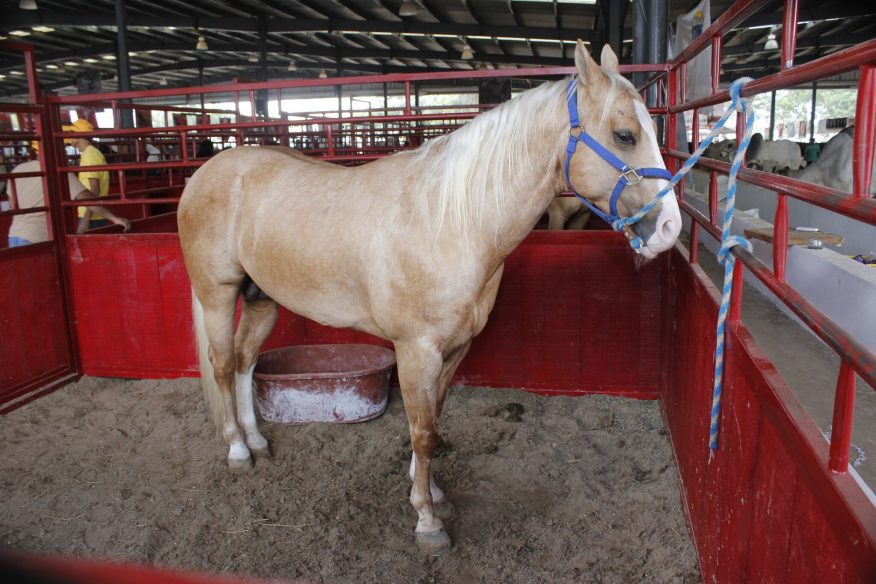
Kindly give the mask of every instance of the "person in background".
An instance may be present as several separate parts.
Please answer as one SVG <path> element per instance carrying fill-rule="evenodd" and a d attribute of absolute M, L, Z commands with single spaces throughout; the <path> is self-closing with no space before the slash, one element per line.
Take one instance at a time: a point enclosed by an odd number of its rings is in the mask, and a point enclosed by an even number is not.
<path fill-rule="evenodd" d="M 48 240 L 48 230 L 45 212 L 14 215 L 8 237 L 8 247 L 15 247 L 33 244 Z M 10 201 L 13 209 L 25 209 L 45 206 L 42 176 L 14 179 L 16 198 L 11 196 L 13 190 L 9 189 Z M 86 189 L 74 174 L 66 173 L 71 199 L 79 199 L 92 198 L 97 196 Z M 41 171 L 40 163 L 38 159 L 18 164 L 11 173 L 32 173 Z M 130 224 L 128 220 L 117 216 L 103 207 L 96 208 L 114 223 L 123 226 L 125 232 L 130 231 Z M 33 142 L 31 146 L 35 153 L 39 154 L 39 142 Z"/>
<path fill-rule="evenodd" d="M 106 164 L 105 155 L 86 138 L 70 138 L 68 142 L 80 152 L 80 166 L 97 166 Z M 79 180 L 86 189 L 98 196 L 106 196 L 109 192 L 109 171 L 81 171 L 78 175 Z M 108 215 L 104 216 L 106 210 L 103 206 L 99 212 L 92 207 L 78 207 L 78 214 L 80 218 L 77 227 L 77 233 L 82 233 L 89 229 L 100 227 L 109 224 L 110 220 Z M 62 126 L 65 132 L 94 132 L 94 127 L 87 119 L 79 118 L 71 125 Z"/>
<path fill-rule="evenodd" d="M 814 142 L 814 138 L 810 138 L 809 143 L 805 146 L 804 153 L 804 157 L 808 165 L 816 161 L 820 153 L 821 147 L 820 145 Z"/>

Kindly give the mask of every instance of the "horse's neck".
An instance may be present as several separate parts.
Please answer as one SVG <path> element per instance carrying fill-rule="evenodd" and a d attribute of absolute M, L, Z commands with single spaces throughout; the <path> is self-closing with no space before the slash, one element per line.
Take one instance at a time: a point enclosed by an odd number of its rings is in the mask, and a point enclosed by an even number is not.
<path fill-rule="evenodd" d="M 558 192 L 563 191 L 562 159 L 568 127 L 564 91 L 552 85 L 534 90 L 484 115 L 445 143 L 444 150 L 453 154 L 442 161 L 444 177 L 438 187 L 438 216 L 443 215 L 449 232 L 457 232 L 466 242 L 479 241 L 502 257 L 511 251 L 531 230 Z"/>

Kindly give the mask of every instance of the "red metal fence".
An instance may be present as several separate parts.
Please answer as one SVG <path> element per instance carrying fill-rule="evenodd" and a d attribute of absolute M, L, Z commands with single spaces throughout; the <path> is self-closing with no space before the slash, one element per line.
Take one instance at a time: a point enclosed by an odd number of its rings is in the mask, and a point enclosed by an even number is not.
<path fill-rule="evenodd" d="M 731 325 L 728 329 L 727 403 L 721 423 L 726 432 L 716 465 L 705 466 L 705 448 L 711 384 L 703 379 L 711 374 L 715 296 L 696 264 L 700 229 L 719 238 L 717 172 L 728 173 L 728 164 L 705 159 L 698 164 L 711 174 L 709 217 L 699 212 L 678 192 L 682 209 L 692 217 L 691 243 L 686 262 L 678 249 L 656 264 L 663 280 L 659 298 L 647 316 L 660 327 L 659 340 L 641 337 L 641 347 L 659 346 L 659 354 L 650 355 L 647 364 L 658 377 L 649 377 L 639 361 L 634 377 L 612 381 L 618 389 L 634 384 L 650 396 L 658 388 L 678 458 L 688 515 L 707 581 L 809 581 L 834 572 L 838 581 L 864 581 L 876 568 L 876 508 L 847 472 L 856 371 L 871 387 L 876 386 L 876 359 L 785 282 L 788 196 L 872 225 L 876 224 L 876 202 L 867 196 L 873 156 L 876 40 L 793 68 L 793 47 L 796 41 L 797 1 L 787 0 L 783 33 L 783 71 L 748 83 L 742 95 L 750 96 L 858 68 L 861 72 L 856 123 L 853 193 L 846 193 L 763 172 L 742 169 L 739 180 L 776 191 L 779 202 L 775 218 L 774 268 L 738 248 Z M 570 68 L 461 72 L 313 80 L 50 98 L 45 141 L 59 161 L 63 159 L 61 110 L 73 107 L 145 108 L 138 100 L 215 93 L 254 96 L 255 91 L 320 86 L 404 83 L 407 97 L 403 111 L 371 116 L 289 120 L 236 117 L 234 122 L 213 123 L 210 110 L 175 111 L 198 118 L 195 125 L 173 123 L 167 127 L 100 130 L 85 135 L 113 139 L 142 154 L 144 141 L 160 139 L 176 145 L 178 158 L 153 164 L 139 159 L 107 165 L 117 181 L 117 197 L 99 204 L 152 208 L 177 203 L 184 177 L 205 161 L 196 157 L 196 142 L 205 137 L 234 138 L 236 143 L 313 139 L 312 154 L 331 160 L 361 162 L 414 143 L 386 145 L 388 135 L 415 137 L 432 122 L 436 131 L 448 131 L 474 114 L 473 110 L 437 113 L 411 105 L 410 86 L 416 81 L 518 76 L 532 77 L 570 74 Z M 828 449 L 816 427 L 767 360 L 757 351 L 740 319 L 742 269 L 748 268 L 822 339 L 835 350 L 842 364 L 837 383 L 833 438 Z M 694 111 L 693 135 L 698 135 L 696 110 L 729 100 L 728 93 L 717 88 L 723 34 L 768 4 L 767 0 L 741 0 L 729 9 L 687 49 L 667 65 L 623 67 L 624 72 L 658 71 L 652 81 L 666 88 L 667 101 L 651 110 L 667 117 L 667 128 L 675 128 L 680 113 Z M 88 288 L 89 246 L 115 249 L 120 270 L 144 253 L 158 274 L 171 278 L 174 293 L 184 295 L 186 288 L 171 227 L 164 239 L 146 236 L 71 236 L 60 242 L 62 256 L 78 262 L 74 289 L 88 299 L 87 306 L 100 310 Z M 564 235 L 565 241 L 540 234 L 516 257 L 507 273 L 502 294 L 511 295 L 510 305 L 523 305 L 546 292 L 524 287 L 545 269 L 525 254 L 533 254 L 539 262 L 558 253 L 557 267 L 607 254 L 614 234 Z M 514 337 L 500 329 L 482 356 L 476 346 L 465 365 L 482 377 L 485 370 L 501 383 L 518 384 L 529 366 L 544 368 L 545 347 L 538 347 L 538 359 L 509 362 L 490 360 L 494 348 Z M 714 96 L 687 101 L 683 82 L 687 62 L 707 46 L 712 47 Z M 154 303 L 171 335 L 186 327 L 179 311 L 161 309 L 166 291 L 150 280 L 158 288 L 132 302 Z M 689 156 L 678 149 L 674 132 L 669 131 L 664 152 L 672 169 Z M 81 169 L 68 163 L 53 166 L 54 191 L 60 193 L 61 175 Z M 159 185 L 130 183 L 153 169 L 163 171 Z M 287 334 L 329 334 L 289 320 Z M 146 272 L 133 269 L 129 288 L 139 291 Z M 122 322 L 104 341 L 116 342 L 127 334 Z M 498 302 L 490 326 L 503 326 L 502 302 Z M 538 246 L 555 246 L 566 241 L 570 248 L 532 251 Z M 515 376 L 499 378 L 513 366 L 522 368 Z M 515 345 L 506 351 L 518 357 L 523 349 Z M 575 320 L 584 328 L 594 314 Z M 655 275 L 645 271 L 644 276 L 650 289 Z M 613 369 L 622 372 L 630 363 L 617 363 Z M 577 271 L 568 281 L 576 284 L 582 276 Z M 569 380 L 551 378 L 550 387 Z M 626 275 L 626 283 L 645 286 Z M 585 359 L 581 370 L 592 371 Z M 185 306 L 183 297 L 170 300 Z M 79 203 L 63 202 L 68 209 Z"/>
<path fill-rule="evenodd" d="M 858 69 L 860 73 L 855 126 L 853 170 L 854 190 L 849 193 L 762 171 L 741 169 L 737 180 L 775 191 L 778 203 L 774 219 L 773 268 L 736 246 L 732 252 L 742 261 L 736 263 L 734 291 L 730 313 L 732 322 L 739 322 L 743 267 L 747 267 L 817 335 L 835 351 L 841 360 L 834 411 L 834 430 L 831 440 L 830 470 L 841 473 L 847 471 L 853 412 L 856 372 L 871 388 L 876 389 L 876 356 L 844 331 L 787 283 L 785 279 L 788 249 L 788 220 L 787 197 L 795 198 L 871 225 L 876 225 L 876 200 L 869 196 L 876 126 L 876 39 L 798 66 L 793 66 L 798 20 L 798 1 L 786 0 L 782 38 L 782 71 L 750 82 L 741 91 L 743 98 Z M 716 79 L 720 64 L 723 35 L 767 4 L 767 0 L 741 0 L 731 7 L 668 65 L 668 102 L 666 110 L 669 128 L 675 128 L 679 113 L 691 110 L 694 120 L 693 137 L 699 133 L 696 124 L 698 109 L 729 101 L 729 91 L 718 91 Z M 721 218 L 718 214 L 717 172 L 728 174 L 730 165 L 720 161 L 701 159 L 697 165 L 710 171 L 709 202 L 710 214 L 706 216 L 684 199 L 683 187 L 677 192 L 681 207 L 691 218 L 690 262 L 696 263 L 700 228 L 719 240 Z M 682 81 L 687 62 L 707 47 L 712 48 L 713 96 L 687 101 Z M 667 133 L 665 154 L 672 159 L 673 170 L 678 167 L 677 160 L 686 160 L 690 155 L 677 149 L 675 132 Z M 737 129 L 745 123 L 740 113 L 737 120 Z"/>

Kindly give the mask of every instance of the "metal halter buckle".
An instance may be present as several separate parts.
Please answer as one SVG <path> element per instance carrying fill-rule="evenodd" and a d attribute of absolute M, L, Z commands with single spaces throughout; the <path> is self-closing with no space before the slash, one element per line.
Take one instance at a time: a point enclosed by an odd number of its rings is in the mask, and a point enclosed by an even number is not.
<path fill-rule="evenodd" d="M 585 131 L 582 124 L 579 124 L 575 126 L 571 126 L 569 132 L 570 137 L 575 138 L 579 138 L 581 134 Z M 574 134 L 575 130 L 578 130 L 578 135 Z"/>
<path fill-rule="evenodd" d="M 624 178 L 628 185 L 635 185 L 642 181 L 643 177 L 633 168 L 631 168 L 623 172 L 619 175 Z"/>

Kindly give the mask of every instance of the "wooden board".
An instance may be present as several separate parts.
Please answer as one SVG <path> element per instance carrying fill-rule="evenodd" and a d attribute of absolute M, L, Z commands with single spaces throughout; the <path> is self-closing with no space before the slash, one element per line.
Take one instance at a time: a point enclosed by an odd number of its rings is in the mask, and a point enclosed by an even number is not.
<path fill-rule="evenodd" d="M 819 240 L 824 244 L 841 246 L 843 242 L 842 236 L 822 231 L 813 232 L 807 231 L 800 231 L 793 229 L 788 229 L 788 245 L 808 245 L 810 240 L 815 239 Z M 746 229 L 744 232 L 745 237 L 749 239 L 756 239 L 768 242 L 773 244 L 774 238 L 774 231 L 773 227 L 760 227 L 762 228 Z"/>

